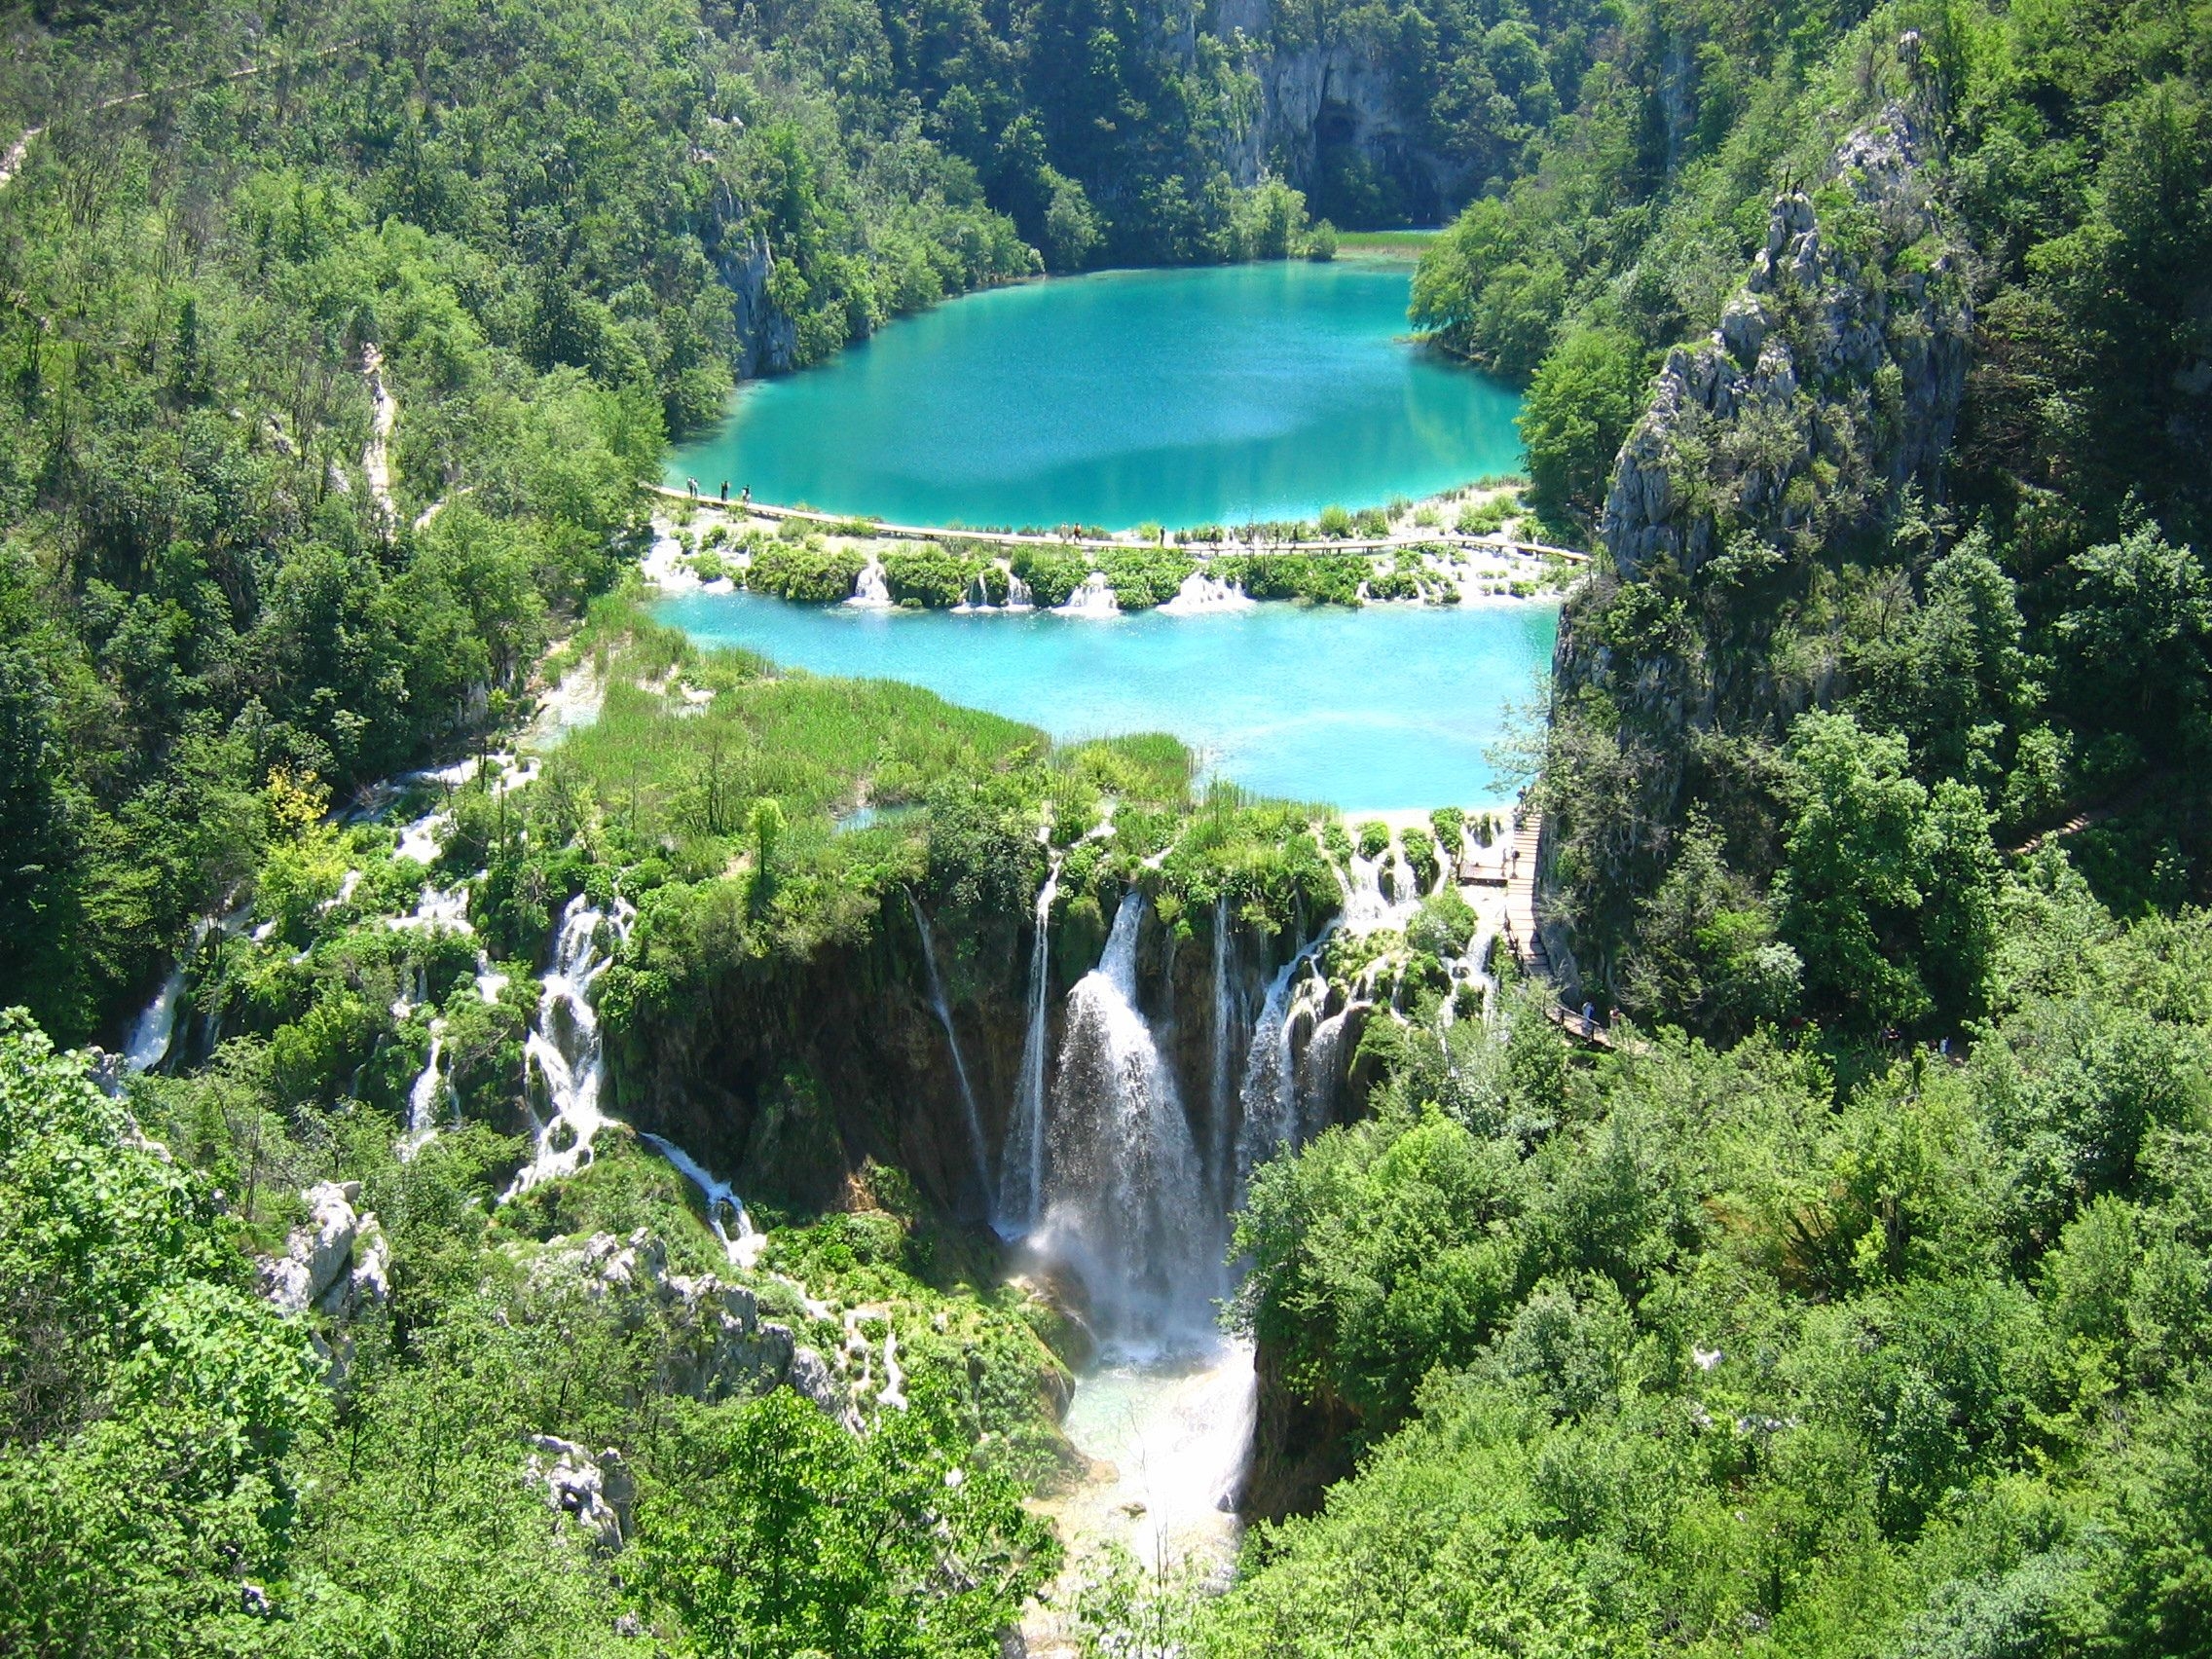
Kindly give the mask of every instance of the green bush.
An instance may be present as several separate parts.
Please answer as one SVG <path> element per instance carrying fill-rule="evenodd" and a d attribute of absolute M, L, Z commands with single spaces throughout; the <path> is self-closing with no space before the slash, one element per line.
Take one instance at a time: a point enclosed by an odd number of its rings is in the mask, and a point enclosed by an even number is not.
<path fill-rule="evenodd" d="M 746 579 L 750 589 L 798 603 L 824 604 L 838 603 L 851 597 L 857 580 L 866 562 L 864 555 L 849 548 L 829 548 L 819 543 L 797 544 L 782 540 L 766 543 L 755 551 Z"/>

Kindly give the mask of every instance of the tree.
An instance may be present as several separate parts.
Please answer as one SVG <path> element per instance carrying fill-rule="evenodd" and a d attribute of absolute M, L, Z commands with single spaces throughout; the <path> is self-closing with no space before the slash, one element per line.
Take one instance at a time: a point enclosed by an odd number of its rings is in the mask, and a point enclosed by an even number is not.
<path fill-rule="evenodd" d="M 964 1465 L 954 1440 L 926 1398 L 890 1415 L 866 1438 L 849 1434 L 802 1395 L 779 1388 L 759 1398 L 686 1415 L 670 1471 L 642 1503 L 635 1573 L 638 1583 L 682 1615 L 698 1652 L 721 1659 L 762 1659 L 811 1651 L 853 1659 L 987 1659 L 999 1652 L 998 1633 L 1058 1567 L 1058 1549 L 1005 1477 Z"/>
<path fill-rule="evenodd" d="M 2068 562 L 2074 593 L 2055 626 L 2076 708 L 2094 723 L 2127 730 L 2170 753 L 2175 737 L 2188 733 L 2212 700 L 2212 584 L 2194 551 L 2167 543 L 2155 525 L 2142 524 L 2115 542 L 2091 547 Z"/>
<path fill-rule="evenodd" d="M 1643 387 L 1642 355 L 1632 337 L 1611 328 L 1582 328 L 1567 335 L 1546 354 L 1530 384 L 1517 424 L 1528 450 L 1532 502 L 1548 519 L 1572 522 L 1586 531 L 1595 525 L 1603 508 L 1614 460 L 1636 417 Z"/>
<path fill-rule="evenodd" d="M 1909 750 L 1902 736 L 1865 731 L 1849 714 L 1814 713 L 1799 718 L 1788 748 L 1786 793 L 1793 813 L 1785 840 L 1786 865 L 1774 888 L 1780 931 L 1804 961 L 1807 1003 L 1864 1031 L 1913 1025 L 1940 1012 L 1953 1017 L 1972 1010 L 1994 940 L 1993 854 L 1986 813 L 1974 792 L 1948 780 L 1932 793 L 1909 774 Z"/>

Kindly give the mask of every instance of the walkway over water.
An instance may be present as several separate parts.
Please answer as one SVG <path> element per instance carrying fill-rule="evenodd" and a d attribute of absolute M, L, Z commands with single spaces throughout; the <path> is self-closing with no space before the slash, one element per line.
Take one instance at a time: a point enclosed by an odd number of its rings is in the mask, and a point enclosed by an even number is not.
<path fill-rule="evenodd" d="M 991 545 L 1124 551 L 1161 544 L 1125 538 L 1090 537 L 1076 534 L 977 531 L 951 526 L 914 526 L 758 502 L 721 501 L 717 498 L 655 485 L 654 493 L 726 521 L 751 517 L 772 522 L 796 521 L 850 535 L 854 538 L 977 542 Z M 1228 553 L 1242 556 L 1389 551 L 1437 545 L 1556 559 L 1586 566 L 1591 557 L 1582 551 L 1497 535 L 1473 535 L 1441 527 L 1410 537 L 1356 537 L 1276 541 L 1225 539 L 1219 542 L 1166 543 L 1195 558 Z"/>

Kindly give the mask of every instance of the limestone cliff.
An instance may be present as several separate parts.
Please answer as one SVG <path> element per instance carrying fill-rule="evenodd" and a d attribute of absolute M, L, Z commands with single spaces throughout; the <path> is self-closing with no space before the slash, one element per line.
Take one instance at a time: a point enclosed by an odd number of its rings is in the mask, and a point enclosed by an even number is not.
<path fill-rule="evenodd" d="M 1376 40 L 1353 29 L 1329 28 L 1320 42 L 1289 44 L 1277 37 L 1272 0 L 1221 0 L 1209 26 L 1226 42 L 1243 41 L 1243 66 L 1256 82 L 1259 98 L 1248 119 L 1226 135 L 1224 162 L 1236 184 L 1251 186 L 1270 170 L 1279 170 L 1292 185 L 1312 194 L 1332 157 L 1355 157 L 1382 177 L 1392 180 L 1419 219 L 1439 223 L 1480 183 L 1421 142 L 1416 112 L 1405 108 Z"/>
<path fill-rule="evenodd" d="M 1933 189 L 1934 126 L 1916 104 L 1897 101 L 1843 139 L 1820 181 L 1774 198 L 1765 240 L 1708 339 L 1671 350 L 1617 460 L 1601 531 L 1608 557 L 1563 612 L 1555 658 L 1555 729 L 1543 845 L 1548 940 L 1575 994 L 1612 988 L 1638 903 L 1663 874 L 1690 798 L 1741 826 L 1745 847 L 1772 842 L 1759 827 L 1768 758 L 1796 715 L 1843 690 L 1841 657 L 1826 614 L 1838 571 L 1894 561 L 1894 530 L 1938 501 L 1964 387 L 1972 319 L 1961 248 Z"/>

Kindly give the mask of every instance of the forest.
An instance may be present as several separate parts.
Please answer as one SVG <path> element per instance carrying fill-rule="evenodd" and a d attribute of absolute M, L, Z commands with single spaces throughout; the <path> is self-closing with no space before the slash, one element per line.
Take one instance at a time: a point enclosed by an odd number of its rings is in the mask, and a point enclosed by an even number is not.
<path fill-rule="evenodd" d="M 988 1655 L 1049 1595 L 1095 1654 L 2160 1655 L 2212 1653 L 2212 136 L 2206 0 L 1279 4 L 335 0 L 188 8 L 36 0 L 0 27 L 0 1650 L 44 1655 Z M 1060 1423 L 1086 1334 L 975 1222 L 957 1125 L 907 1104 L 949 1077 L 879 1069 L 939 1036 L 922 990 L 934 916 L 952 1006 L 1012 1054 L 1040 886 L 1058 987 L 1097 962 L 1124 894 L 1143 895 L 1150 949 L 1191 975 L 1229 917 L 1269 974 L 1343 903 L 1356 848 L 1341 824 L 1198 781 L 1195 756 L 1161 737 L 1073 743 L 896 684 L 818 680 L 657 628 L 632 587 L 666 444 L 716 420 L 741 380 L 822 361 L 899 315 L 989 284 L 1101 266 L 1301 257 L 1353 229 L 1435 221 L 1409 322 L 1435 347 L 1524 386 L 1530 508 L 1598 562 L 1566 598 L 1550 698 L 1511 756 L 1543 817 L 1541 929 L 1569 999 L 1606 1021 L 1607 1047 L 1572 1046 L 1502 954 L 1495 1017 L 1466 1019 L 1441 964 L 1470 939 L 1442 895 L 1391 940 L 1340 1123 L 1260 1166 L 1235 1216 L 1226 1325 L 1258 1353 L 1261 1439 L 1242 1552 L 1225 1579 L 1069 1558 L 1039 1507 L 1075 1463 Z M 582 1162 L 541 1134 L 552 1038 L 593 1056 L 610 1112 L 704 1132 L 724 1110 L 701 1056 L 743 1073 L 744 1220 L 620 1121 Z M 515 748 L 544 692 L 588 686 L 597 716 L 536 763 Z M 1269 576 L 1305 602 L 1351 602 L 1364 568 L 1328 554 Z M 1191 566 L 1182 546 L 1113 563 L 1132 608 L 1157 604 Z M 796 598 L 853 573 L 799 542 L 756 554 Z M 172 962 L 184 1003 L 153 1064 L 120 1062 Z M 917 549 L 901 593 L 939 605 L 985 567 Z M 564 963 L 595 976 L 589 1033 L 543 1014 Z M 1362 141 L 1290 94 L 1317 83 L 1373 108 Z M 799 1040 L 823 1006 L 858 1035 Z"/>

